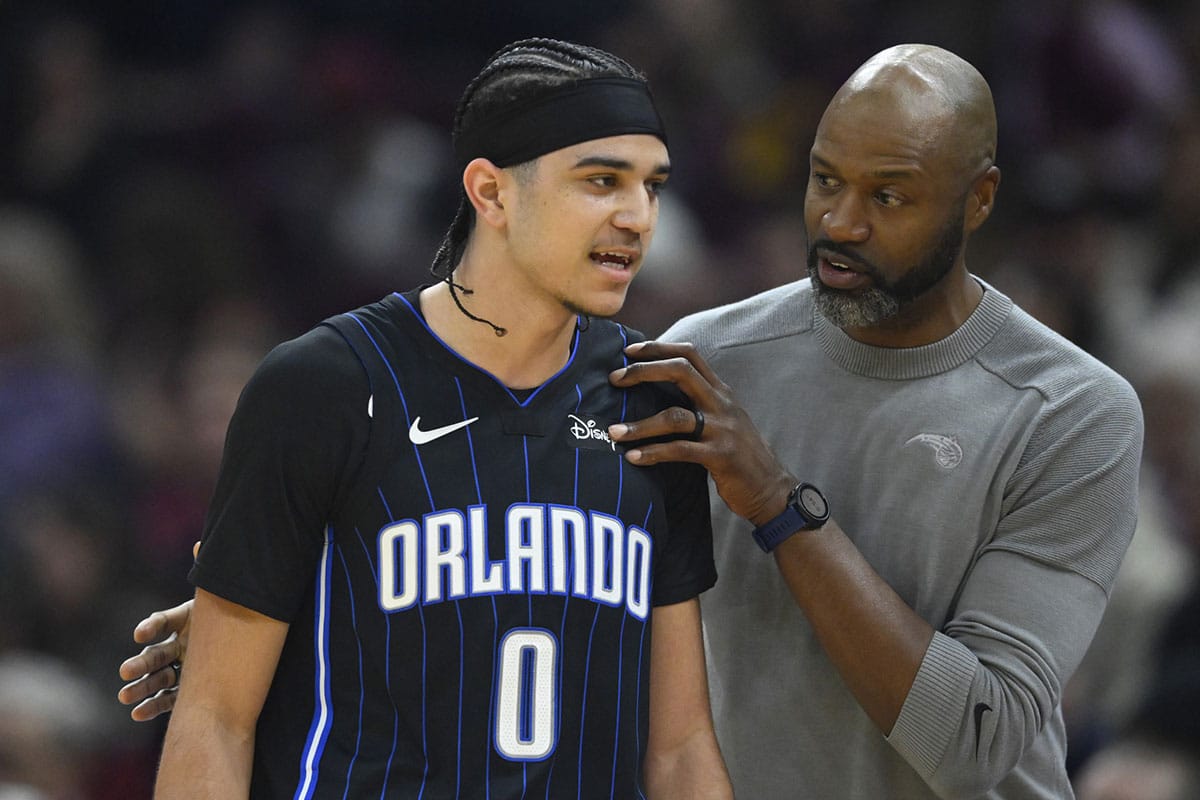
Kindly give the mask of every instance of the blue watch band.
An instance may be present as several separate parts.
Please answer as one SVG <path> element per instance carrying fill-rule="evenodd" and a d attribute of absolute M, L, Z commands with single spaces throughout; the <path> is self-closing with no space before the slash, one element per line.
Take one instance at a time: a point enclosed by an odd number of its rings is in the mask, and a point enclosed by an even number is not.
<path fill-rule="evenodd" d="M 800 482 L 789 493 L 784 511 L 767 523 L 756 528 L 752 534 L 761 549 L 765 552 L 771 552 L 781 543 L 800 531 L 818 529 L 829 520 L 829 509 L 828 504 L 821 492 L 812 484 Z"/>
<path fill-rule="evenodd" d="M 784 511 L 768 523 L 755 529 L 752 534 L 755 540 L 763 551 L 768 553 L 773 551 L 778 545 L 795 534 L 810 527 L 808 520 L 800 512 L 793 503 L 789 502 Z"/>

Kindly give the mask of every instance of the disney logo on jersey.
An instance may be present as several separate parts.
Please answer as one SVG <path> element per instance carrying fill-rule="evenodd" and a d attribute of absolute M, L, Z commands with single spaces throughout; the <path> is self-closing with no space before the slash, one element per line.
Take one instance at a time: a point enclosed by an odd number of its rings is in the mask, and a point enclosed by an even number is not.
<path fill-rule="evenodd" d="M 588 415 L 568 414 L 567 438 L 570 445 L 577 448 L 590 449 L 606 449 L 615 451 L 616 445 L 610 438 L 607 432 L 610 422 L 602 421 Z"/>

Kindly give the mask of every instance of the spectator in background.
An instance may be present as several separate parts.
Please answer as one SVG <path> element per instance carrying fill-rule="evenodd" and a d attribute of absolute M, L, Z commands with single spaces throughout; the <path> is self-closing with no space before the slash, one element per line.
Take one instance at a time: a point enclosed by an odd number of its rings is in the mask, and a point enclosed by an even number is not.
<path fill-rule="evenodd" d="M 1135 713 L 1107 742 L 1084 763 L 1077 782 L 1079 800 L 1192 800 L 1200 795 L 1200 723 L 1196 713 L 1200 706 L 1200 625 L 1200 592 L 1194 588 L 1177 606 L 1161 631 L 1154 650 L 1155 668 L 1148 678 L 1144 695 Z"/>
<path fill-rule="evenodd" d="M 66 661 L 31 651 L 7 650 L 0 653 L 0 798 L 18 800 L 53 800 L 100 797 L 94 790 L 97 778 L 105 776 L 102 760 L 108 753 L 108 740 L 114 732 L 111 715 L 106 714 L 105 699 L 92 682 L 80 677 Z M 136 790 L 141 787 L 124 784 L 112 787 Z"/>
<path fill-rule="evenodd" d="M 105 471 L 113 457 L 113 445 L 103 387 L 95 359 L 95 317 L 86 300 L 89 291 L 74 241 L 63 227 L 39 213 L 12 206 L 0 209 L 0 443 L 0 510 L 23 492 Z"/>

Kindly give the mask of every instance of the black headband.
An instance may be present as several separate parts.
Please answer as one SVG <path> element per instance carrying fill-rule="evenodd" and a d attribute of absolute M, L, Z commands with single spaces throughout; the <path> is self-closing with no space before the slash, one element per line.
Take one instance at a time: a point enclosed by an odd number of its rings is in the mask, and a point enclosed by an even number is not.
<path fill-rule="evenodd" d="M 650 134 L 667 143 L 665 128 L 646 84 L 640 80 L 618 77 L 586 78 L 565 84 L 477 121 L 454 137 L 455 156 L 460 168 L 476 157 L 487 158 L 499 167 L 513 166 L 565 147 L 585 141 L 624 134 Z"/>

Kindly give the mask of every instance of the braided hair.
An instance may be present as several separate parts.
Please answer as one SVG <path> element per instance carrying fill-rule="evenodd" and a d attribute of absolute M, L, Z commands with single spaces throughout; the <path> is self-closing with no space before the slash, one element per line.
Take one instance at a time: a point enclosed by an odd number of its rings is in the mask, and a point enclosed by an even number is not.
<path fill-rule="evenodd" d="M 493 54 L 464 91 L 457 105 L 451 135 L 456 138 L 462 130 L 474 122 L 497 110 L 535 96 L 549 88 L 584 78 L 623 77 L 646 82 L 645 76 L 626 61 L 608 52 L 585 45 L 546 38 L 531 38 L 510 43 Z M 506 330 L 470 313 L 463 306 L 456 291 L 469 294 L 473 291 L 453 281 L 453 272 L 461 260 L 474 222 L 474 209 L 462 193 L 453 220 L 442 239 L 432 261 L 431 274 L 448 284 L 453 298 L 461 311 L 472 319 L 490 325 L 499 337 L 505 335 Z"/>

